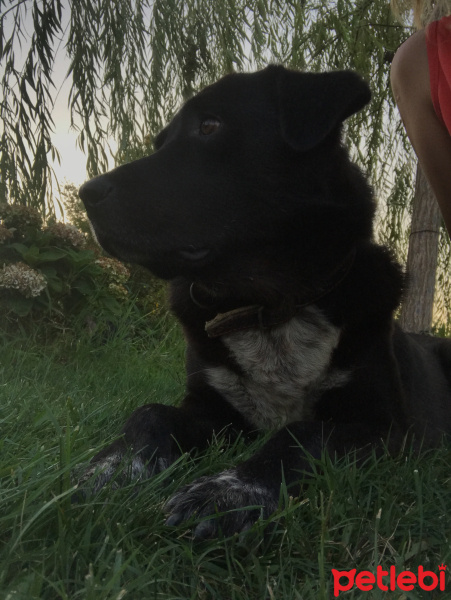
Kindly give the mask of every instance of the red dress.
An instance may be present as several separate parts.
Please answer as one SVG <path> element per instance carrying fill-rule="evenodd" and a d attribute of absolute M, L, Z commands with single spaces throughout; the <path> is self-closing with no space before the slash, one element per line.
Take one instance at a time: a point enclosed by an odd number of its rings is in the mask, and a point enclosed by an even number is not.
<path fill-rule="evenodd" d="M 447 16 L 437 21 L 432 22 L 427 29 L 426 39 L 429 67 L 431 92 L 433 104 L 437 115 L 444 124 L 451 136 L 451 16 Z"/>

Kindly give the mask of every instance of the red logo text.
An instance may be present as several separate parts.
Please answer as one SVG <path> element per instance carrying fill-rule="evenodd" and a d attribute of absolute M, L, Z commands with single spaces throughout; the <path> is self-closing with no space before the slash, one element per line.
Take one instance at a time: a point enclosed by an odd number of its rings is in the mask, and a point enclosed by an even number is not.
<path fill-rule="evenodd" d="M 357 573 L 356 569 L 345 571 L 340 571 L 332 568 L 334 591 L 334 596 L 338 597 L 341 592 L 348 591 L 354 586 L 363 591 L 371 591 L 375 586 L 383 591 L 412 591 L 416 585 L 422 590 L 429 591 L 436 590 L 445 591 L 445 579 L 446 565 L 441 564 L 438 568 L 438 574 L 432 571 L 425 570 L 420 565 L 417 573 L 405 570 L 398 573 L 395 566 L 391 566 L 388 570 L 384 570 L 381 566 L 377 566 L 376 573 L 369 571 L 361 571 Z"/>

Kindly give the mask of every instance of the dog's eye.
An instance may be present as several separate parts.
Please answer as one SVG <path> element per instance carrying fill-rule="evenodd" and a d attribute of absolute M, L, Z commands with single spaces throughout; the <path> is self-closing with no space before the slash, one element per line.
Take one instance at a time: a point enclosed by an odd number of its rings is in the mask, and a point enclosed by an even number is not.
<path fill-rule="evenodd" d="M 200 134 L 203 135 L 207 136 L 212 134 L 216 132 L 219 128 L 221 123 L 218 119 L 212 118 L 206 118 L 201 122 L 199 130 Z"/>

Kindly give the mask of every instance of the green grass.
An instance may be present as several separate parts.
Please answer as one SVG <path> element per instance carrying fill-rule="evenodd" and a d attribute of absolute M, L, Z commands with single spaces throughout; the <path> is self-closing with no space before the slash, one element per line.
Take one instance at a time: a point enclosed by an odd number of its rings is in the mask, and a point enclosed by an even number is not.
<path fill-rule="evenodd" d="M 333 597 L 331 570 L 372 570 L 378 564 L 416 571 L 419 564 L 436 572 L 439 563 L 451 564 L 451 451 L 445 447 L 415 457 L 370 459 L 365 468 L 357 469 L 350 459 L 333 464 L 327 459 L 315 464 L 318 474 L 300 499 L 286 498 L 282 491 L 280 510 L 267 522 L 259 523 L 245 535 L 205 542 L 193 542 L 189 527 L 166 528 L 162 511 L 163 502 L 178 486 L 201 475 L 226 468 L 249 455 L 262 443 L 261 439 L 250 446 L 241 439 L 228 449 L 218 439 L 203 456 L 184 457 L 167 472 L 151 481 L 104 493 L 89 502 L 72 503 L 71 471 L 114 437 L 132 409 L 150 401 L 174 403 L 183 396 L 183 344 L 179 331 L 169 318 L 138 337 L 129 335 L 126 327 L 109 338 L 89 340 L 71 335 L 44 346 L 30 339 L 5 339 L 0 354 L 0 596 L 1 600 L 66 599 L 107 600 L 198 599 L 251 600 L 276 599 L 326 600 Z M 413 592 L 351 591 L 339 597 L 362 599 L 393 598 L 397 599 L 451 598 L 451 580 L 445 592 L 424 592 L 416 586 Z"/>

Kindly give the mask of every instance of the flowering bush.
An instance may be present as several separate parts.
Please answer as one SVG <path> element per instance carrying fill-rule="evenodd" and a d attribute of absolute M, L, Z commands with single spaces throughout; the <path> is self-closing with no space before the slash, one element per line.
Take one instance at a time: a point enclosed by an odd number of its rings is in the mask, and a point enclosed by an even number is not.
<path fill-rule="evenodd" d="M 57 240 L 64 244 L 66 244 L 75 248 L 83 248 L 86 244 L 86 240 L 84 235 L 73 225 L 56 222 L 45 228 L 46 233 L 47 232 Z"/>
<path fill-rule="evenodd" d="M 4 266 L 0 273 L 0 288 L 17 290 L 26 298 L 31 298 L 39 296 L 42 291 L 47 287 L 47 282 L 44 276 L 39 272 L 31 268 L 22 262 L 18 262 Z"/>
<path fill-rule="evenodd" d="M 29 228 L 33 230 L 38 229 L 42 226 L 42 219 L 37 209 L 30 207 L 17 204 L 12 205 L 8 204 L 2 204 L 0 208 L 0 219 L 5 227 L 13 231 L 19 230 L 24 233 Z"/>
<path fill-rule="evenodd" d="M 115 259 L 99 256 L 101 251 L 86 247 L 86 236 L 72 225 L 52 221 L 44 225 L 40 216 L 35 209 L 23 206 L 0 205 L 0 311 L 3 316 L 13 315 L 21 317 L 40 314 L 59 322 L 81 315 L 98 319 L 100 315 L 110 320 L 121 312 L 123 303 L 131 300 L 126 286 L 130 273 L 124 265 Z"/>
<path fill-rule="evenodd" d="M 118 300 L 127 300 L 128 296 L 128 291 L 124 284 L 130 279 L 130 272 L 124 264 L 115 259 L 101 256 L 95 262 L 102 270 L 110 292 L 112 296 Z"/>
<path fill-rule="evenodd" d="M 124 264 L 115 259 L 102 256 L 96 259 L 95 263 L 100 266 L 110 281 L 110 283 L 124 283 L 128 280 L 130 276 L 130 272 Z"/>

